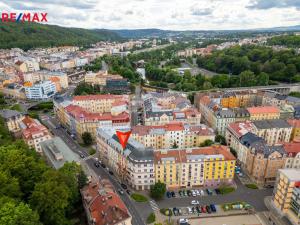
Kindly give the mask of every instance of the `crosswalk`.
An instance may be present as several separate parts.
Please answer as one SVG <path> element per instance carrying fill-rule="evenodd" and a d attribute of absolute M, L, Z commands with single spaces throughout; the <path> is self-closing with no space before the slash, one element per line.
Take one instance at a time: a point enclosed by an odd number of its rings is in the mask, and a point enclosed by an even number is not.
<path fill-rule="evenodd" d="M 157 204 L 154 200 L 150 200 L 149 202 L 151 207 L 153 210 L 154 211 L 159 211 L 159 208 Z"/>

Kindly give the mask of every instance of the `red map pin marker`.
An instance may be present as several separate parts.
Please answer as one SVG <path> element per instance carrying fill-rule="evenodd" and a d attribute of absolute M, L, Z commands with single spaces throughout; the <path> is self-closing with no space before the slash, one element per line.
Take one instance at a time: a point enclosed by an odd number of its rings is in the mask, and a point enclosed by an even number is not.
<path fill-rule="evenodd" d="M 131 134 L 131 131 L 124 132 L 120 131 L 116 131 L 116 133 L 118 137 L 119 141 L 123 148 L 124 150 L 126 146 L 129 138 Z"/>

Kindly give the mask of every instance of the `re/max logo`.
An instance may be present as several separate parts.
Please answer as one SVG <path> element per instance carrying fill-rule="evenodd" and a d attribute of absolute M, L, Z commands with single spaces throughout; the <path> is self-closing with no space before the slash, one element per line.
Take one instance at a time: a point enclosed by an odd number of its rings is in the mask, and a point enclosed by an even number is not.
<path fill-rule="evenodd" d="M 48 22 L 47 17 L 47 13 L 33 13 L 27 12 L 29 13 L 1 13 L 1 21 L 4 22 Z"/>

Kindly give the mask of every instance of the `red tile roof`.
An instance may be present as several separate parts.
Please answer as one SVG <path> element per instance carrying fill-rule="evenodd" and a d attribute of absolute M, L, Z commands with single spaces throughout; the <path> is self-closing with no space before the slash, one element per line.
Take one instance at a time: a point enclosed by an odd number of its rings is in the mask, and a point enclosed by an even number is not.
<path fill-rule="evenodd" d="M 237 122 L 231 123 L 228 125 L 228 129 L 232 132 L 233 132 L 236 137 L 239 138 L 245 134 L 252 130 L 253 125 L 251 121 L 246 121 L 244 122 Z"/>
<path fill-rule="evenodd" d="M 190 155 L 219 155 L 219 154 L 224 156 L 224 160 L 234 160 L 236 159 L 232 154 L 227 146 L 217 145 L 213 145 L 213 146 L 198 148 L 193 148 L 188 151 L 185 149 L 168 150 L 167 152 L 159 151 L 154 151 L 154 162 L 156 163 L 160 162 L 162 158 L 167 158 L 171 157 L 175 158 L 176 163 L 177 162 L 186 162 L 187 160 L 187 156 Z"/>
<path fill-rule="evenodd" d="M 261 106 L 257 107 L 250 107 L 246 109 L 248 110 L 250 114 L 256 114 L 271 113 L 280 113 L 280 111 L 277 107 L 273 106 Z"/>
<path fill-rule="evenodd" d="M 79 96 L 75 96 L 73 97 L 73 101 L 82 101 L 97 100 L 114 99 L 123 99 L 127 97 L 128 99 L 128 96 L 124 95 L 113 95 L 107 94 L 105 95 L 91 95 Z"/>
<path fill-rule="evenodd" d="M 32 139 L 34 135 L 40 134 L 44 136 L 49 135 L 50 135 L 48 129 L 44 126 L 42 124 L 38 123 L 33 119 L 29 117 L 25 117 L 22 121 L 27 128 L 23 129 L 22 132 L 22 136 L 26 139 Z"/>
<path fill-rule="evenodd" d="M 65 109 L 68 113 L 77 119 L 83 119 L 86 121 L 97 121 L 110 120 L 114 122 L 115 121 L 123 120 L 124 121 L 129 122 L 130 118 L 128 113 L 124 112 L 121 113 L 117 115 L 113 115 L 110 113 L 93 113 L 85 111 L 84 109 L 79 106 L 70 104 L 72 105 L 68 105 Z"/>
<path fill-rule="evenodd" d="M 287 121 L 291 126 L 296 128 L 300 128 L 300 120 L 298 119 L 288 119 Z"/>
<path fill-rule="evenodd" d="M 82 195 L 84 204 L 86 208 L 87 213 L 89 213 L 91 217 L 94 222 L 93 225 L 113 225 L 118 224 L 125 220 L 129 219 L 131 217 L 126 206 L 119 196 L 114 191 L 110 182 L 105 180 L 101 180 L 101 183 L 97 182 L 93 182 L 88 185 L 81 190 Z"/>
<path fill-rule="evenodd" d="M 284 142 L 283 147 L 288 154 L 293 156 L 293 157 L 297 155 L 300 151 L 300 142 L 293 142 L 289 143 L 285 143 Z"/>

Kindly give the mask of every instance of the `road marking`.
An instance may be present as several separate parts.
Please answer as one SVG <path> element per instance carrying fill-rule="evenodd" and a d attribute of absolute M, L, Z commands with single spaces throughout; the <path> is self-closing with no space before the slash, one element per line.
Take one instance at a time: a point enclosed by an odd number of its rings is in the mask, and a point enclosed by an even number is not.
<path fill-rule="evenodd" d="M 154 200 L 150 200 L 149 202 L 151 207 L 154 211 L 159 211 L 159 208 L 157 204 Z"/>

